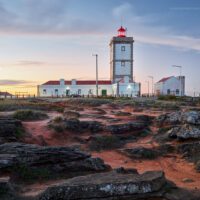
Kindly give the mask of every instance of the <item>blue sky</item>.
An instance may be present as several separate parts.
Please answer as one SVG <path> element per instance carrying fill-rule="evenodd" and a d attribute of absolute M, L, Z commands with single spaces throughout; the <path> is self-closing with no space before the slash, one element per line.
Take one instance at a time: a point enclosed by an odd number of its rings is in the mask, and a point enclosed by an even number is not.
<path fill-rule="evenodd" d="M 69 79 L 73 78 L 88 79 L 95 78 L 95 62 L 92 53 L 99 53 L 100 78 L 109 79 L 109 40 L 118 33 L 116 31 L 122 23 L 128 30 L 128 36 L 133 36 L 135 40 L 134 51 L 134 75 L 137 81 L 141 81 L 143 92 L 146 92 L 146 80 L 148 80 L 148 75 L 153 75 L 156 82 L 163 77 L 180 74 L 178 69 L 170 67 L 174 64 L 183 66 L 183 73 L 186 77 L 186 93 L 191 94 L 200 92 L 199 76 L 200 72 L 200 28 L 199 24 L 200 14 L 200 0 L 9 0 L 0 0 L 0 90 L 33 91 L 36 85 L 46 81 L 62 78 Z"/>

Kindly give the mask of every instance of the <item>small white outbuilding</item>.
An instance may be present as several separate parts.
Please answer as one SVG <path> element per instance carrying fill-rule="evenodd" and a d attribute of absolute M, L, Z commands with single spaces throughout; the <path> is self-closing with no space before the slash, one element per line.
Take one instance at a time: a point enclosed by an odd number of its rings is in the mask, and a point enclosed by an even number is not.
<path fill-rule="evenodd" d="M 155 91 L 156 95 L 167 95 L 184 96 L 185 94 L 185 76 L 180 76 L 174 77 L 176 76 L 169 76 L 171 77 L 167 77 L 163 78 L 156 83 L 155 84 Z"/>

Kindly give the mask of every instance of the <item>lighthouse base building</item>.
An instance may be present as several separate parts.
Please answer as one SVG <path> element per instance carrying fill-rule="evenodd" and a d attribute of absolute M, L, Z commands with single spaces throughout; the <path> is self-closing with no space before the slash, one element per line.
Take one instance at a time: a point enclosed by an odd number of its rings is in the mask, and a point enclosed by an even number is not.
<path fill-rule="evenodd" d="M 57 96 L 65 96 L 78 95 L 91 96 L 95 95 L 104 96 L 126 96 L 133 97 L 140 96 L 140 83 L 136 83 L 133 79 L 133 44 L 134 42 L 133 37 L 126 37 L 126 30 L 122 26 L 118 31 L 118 36 L 112 38 L 110 44 L 110 80 L 98 80 L 98 82 L 95 80 L 75 80 L 77 79 L 67 80 L 62 79 L 55 81 L 52 80 L 38 86 L 38 96 L 44 97 Z M 97 84 L 98 86 L 98 92 L 97 89 Z"/>

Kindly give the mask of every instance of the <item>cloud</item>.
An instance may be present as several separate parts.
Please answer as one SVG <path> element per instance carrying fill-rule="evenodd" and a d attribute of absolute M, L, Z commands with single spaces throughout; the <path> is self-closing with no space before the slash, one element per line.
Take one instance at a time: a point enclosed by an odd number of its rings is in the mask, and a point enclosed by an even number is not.
<path fill-rule="evenodd" d="M 22 80 L 18 80 L 4 79 L 5 80 L 0 80 L 0 86 L 5 86 L 20 85 L 31 84 L 34 82 L 30 81 Z"/>
<path fill-rule="evenodd" d="M 128 3 L 123 3 L 125 4 L 122 4 L 116 7 L 112 10 L 112 14 L 116 17 L 123 17 L 125 13 L 126 13 L 126 14 L 130 12 L 132 8 L 132 5 Z"/>
<path fill-rule="evenodd" d="M 112 7 L 111 16 L 110 20 L 105 21 L 105 18 L 98 19 L 89 17 L 89 15 L 84 18 L 73 12 L 68 4 L 68 0 L 21 0 L 22 4 L 22 10 L 11 11 L 4 5 L 0 2 L 0 34 L 13 35 L 24 35 L 22 34 L 31 35 L 38 35 L 40 36 L 45 35 L 64 36 L 68 35 L 72 36 L 76 35 L 79 36 L 85 34 L 97 36 L 105 34 L 105 29 L 107 34 L 113 34 L 110 24 L 111 21 L 119 23 L 119 18 L 126 16 L 126 21 L 125 25 L 128 26 L 128 31 L 134 33 L 135 40 L 144 43 L 160 45 L 170 46 L 187 50 L 193 50 L 200 51 L 200 38 L 189 37 L 186 35 L 177 35 L 170 27 L 156 26 L 151 24 L 151 22 L 155 21 L 160 17 L 158 16 L 137 15 L 134 11 L 132 4 L 126 2 L 116 6 Z M 26 66 L 31 65 L 42 65 L 46 63 L 38 61 L 21 61 L 16 64 L 19 65 Z M 182 10 L 186 9 L 190 10 L 199 8 L 187 7 L 170 8 Z M 105 13 L 106 16 L 109 13 Z"/>
<path fill-rule="evenodd" d="M 14 12 L 13 9 L 11 12 L 6 6 L 2 4 L 0 0 L 0 34 L 23 35 L 23 34 L 30 35 L 61 35 L 84 34 L 88 34 L 97 33 L 100 28 L 95 19 L 87 18 L 87 19 L 72 12 L 69 8 L 68 4 L 68 0 L 21 0 L 22 3 L 20 8 Z"/>
<path fill-rule="evenodd" d="M 18 64 L 15 65 L 26 66 L 40 65 L 45 65 L 48 63 L 40 61 L 34 61 L 22 60 L 16 63 Z"/>
<path fill-rule="evenodd" d="M 129 24 L 128 32 L 133 32 L 135 40 L 139 42 L 144 43 L 155 45 L 161 45 L 173 47 L 179 50 L 185 50 L 183 51 L 191 50 L 200 51 L 200 38 L 190 37 L 186 35 L 178 35 L 169 27 L 161 26 L 154 26 L 150 23 L 157 20 L 158 16 L 152 15 L 148 15 L 138 16 L 134 11 L 132 6 L 126 3 L 125 3 L 118 6 L 113 9 L 113 16 L 118 16 L 121 14 L 126 13 L 127 16 L 129 16 L 126 24 Z M 192 7 L 189 8 L 192 9 Z"/>
<path fill-rule="evenodd" d="M 199 11 L 200 9 L 200 7 L 173 7 L 171 8 L 170 9 L 170 10 L 177 11 Z"/>

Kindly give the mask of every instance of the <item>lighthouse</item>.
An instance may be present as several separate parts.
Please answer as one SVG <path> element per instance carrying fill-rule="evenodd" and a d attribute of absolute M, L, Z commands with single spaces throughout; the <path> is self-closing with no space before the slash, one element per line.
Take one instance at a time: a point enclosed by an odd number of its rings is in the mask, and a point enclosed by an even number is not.
<path fill-rule="evenodd" d="M 117 82 L 126 83 L 132 83 L 133 81 L 133 44 L 134 42 L 133 37 L 127 37 L 126 35 L 127 30 L 123 27 L 121 26 L 118 30 L 118 35 L 112 38 L 110 42 L 110 75 L 112 83 L 119 83 Z"/>
<path fill-rule="evenodd" d="M 111 96 L 124 97 L 133 97 L 140 96 L 140 83 L 136 83 L 133 79 L 133 44 L 134 42 L 133 37 L 127 37 L 126 29 L 121 26 L 118 30 L 117 36 L 113 37 L 110 42 L 110 72 L 111 80 L 98 80 L 98 89 L 99 95 L 103 96 L 107 96 L 107 95 Z M 97 80 L 75 80 L 77 79 L 67 80 L 62 79 L 58 80 L 51 80 L 46 82 L 38 87 L 38 95 L 47 97 L 50 96 L 74 96 L 72 95 L 81 96 L 91 96 L 95 95 Z"/>

